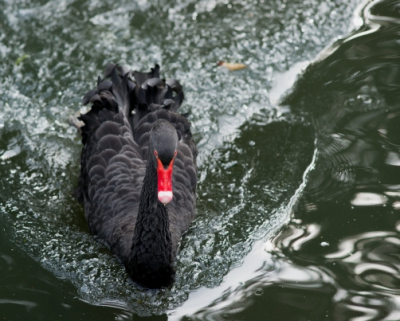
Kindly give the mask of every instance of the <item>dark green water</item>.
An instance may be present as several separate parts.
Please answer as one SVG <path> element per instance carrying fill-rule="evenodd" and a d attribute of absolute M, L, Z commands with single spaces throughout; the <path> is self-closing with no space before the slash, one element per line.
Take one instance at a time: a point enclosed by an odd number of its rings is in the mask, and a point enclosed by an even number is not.
<path fill-rule="evenodd" d="M 0 315 L 3 320 L 137 320 L 143 318 L 160 320 L 400 320 L 400 220 L 399 216 L 400 202 L 400 4 L 396 1 L 261 1 L 147 1 L 9 0 L 0 2 Z M 145 71 L 158 62 L 165 77 L 177 77 L 184 86 L 186 97 L 182 112 L 189 112 L 200 154 L 197 219 L 183 239 L 177 262 L 177 282 L 171 289 L 143 291 L 130 281 L 116 259 L 88 233 L 82 210 L 72 196 L 79 172 L 80 141 L 75 129 L 68 124 L 68 118 L 85 109 L 80 106 L 81 99 L 110 60 Z M 215 66 L 218 60 L 236 61 L 248 64 L 248 69 L 232 73 Z"/>

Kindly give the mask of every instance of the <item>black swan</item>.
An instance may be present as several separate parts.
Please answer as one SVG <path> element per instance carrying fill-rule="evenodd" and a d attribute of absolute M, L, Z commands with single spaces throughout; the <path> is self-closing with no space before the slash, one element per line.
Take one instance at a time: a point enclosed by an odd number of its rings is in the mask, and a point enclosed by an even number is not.
<path fill-rule="evenodd" d="M 99 77 L 96 88 L 87 92 L 83 99 L 83 104 L 92 103 L 91 110 L 78 118 L 84 123 L 81 129 L 83 147 L 81 154 L 81 170 L 77 192 L 77 197 L 84 206 L 86 219 L 91 232 L 104 241 L 123 263 L 128 274 L 136 283 L 148 288 L 158 288 L 170 286 L 175 278 L 174 261 L 181 236 L 195 217 L 196 187 L 197 182 L 196 161 L 197 151 L 190 129 L 190 124 L 184 115 L 176 113 L 184 98 L 181 85 L 174 79 L 160 80 L 158 64 L 148 73 L 136 72 L 115 64 L 111 64 L 106 67 L 103 80 Z"/>

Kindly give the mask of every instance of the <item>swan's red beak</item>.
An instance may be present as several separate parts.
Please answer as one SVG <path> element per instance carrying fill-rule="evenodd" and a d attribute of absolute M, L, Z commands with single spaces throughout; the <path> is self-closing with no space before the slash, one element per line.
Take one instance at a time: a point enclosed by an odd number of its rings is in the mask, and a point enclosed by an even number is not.
<path fill-rule="evenodd" d="M 166 205 L 167 204 L 172 201 L 173 197 L 172 188 L 172 175 L 174 160 L 175 158 L 172 159 L 167 169 L 165 169 L 162 163 L 159 158 L 157 158 L 157 162 L 158 164 L 157 168 L 158 180 L 158 197 L 159 201 Z"/>

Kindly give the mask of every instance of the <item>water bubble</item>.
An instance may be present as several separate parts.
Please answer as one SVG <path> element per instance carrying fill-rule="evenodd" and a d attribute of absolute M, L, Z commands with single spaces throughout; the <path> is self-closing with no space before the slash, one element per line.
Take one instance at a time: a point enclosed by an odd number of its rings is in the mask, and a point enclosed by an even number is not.
<path fill-rule="evenodd" d="M 263 294 L 263 290 L 261 289 L 256 289 L 254 292 L 255 295 L 257 296 L 261 296 Z"/>

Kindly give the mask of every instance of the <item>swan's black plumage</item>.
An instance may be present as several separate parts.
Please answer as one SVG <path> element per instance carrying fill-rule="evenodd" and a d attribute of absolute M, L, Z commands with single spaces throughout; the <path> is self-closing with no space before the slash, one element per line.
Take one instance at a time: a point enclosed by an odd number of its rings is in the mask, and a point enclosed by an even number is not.
<path fill-rule="evenodd" d="M 84 205 L 86 218 L 91 232 L 99 236 L 121 260 L 132 279 L 142 285 L 153 288 L 171 285 L 174 279 L 173 263 L 182 233 L 187 229 L 195 216 L 196 164 L 197 151 L 190 130 L 190 124 L 184 115 L 177 113 L 183 99 L 182 88 L 178 81 L 172 79 L 160 80 L 158 64 L 148 73 L 132 71 L 120 66 L 110 64 L 105 70 L 104 79 L 99 78 L 96 88 L 85 94 L 83 104 L 92 103 L 91 111 L 79 117 L 84 124 L 81 129 L 82 137 L 81 171 L 78 189 L 78 198 Z M 157 199 L 157 163 L 153 150 L 157 148 L 161 162 L 168 162 L 174 151 L 171 146 L 176 146 L 177 154 L 174 161 L 172 179 L 174 199 L 166 206 Z"/>

